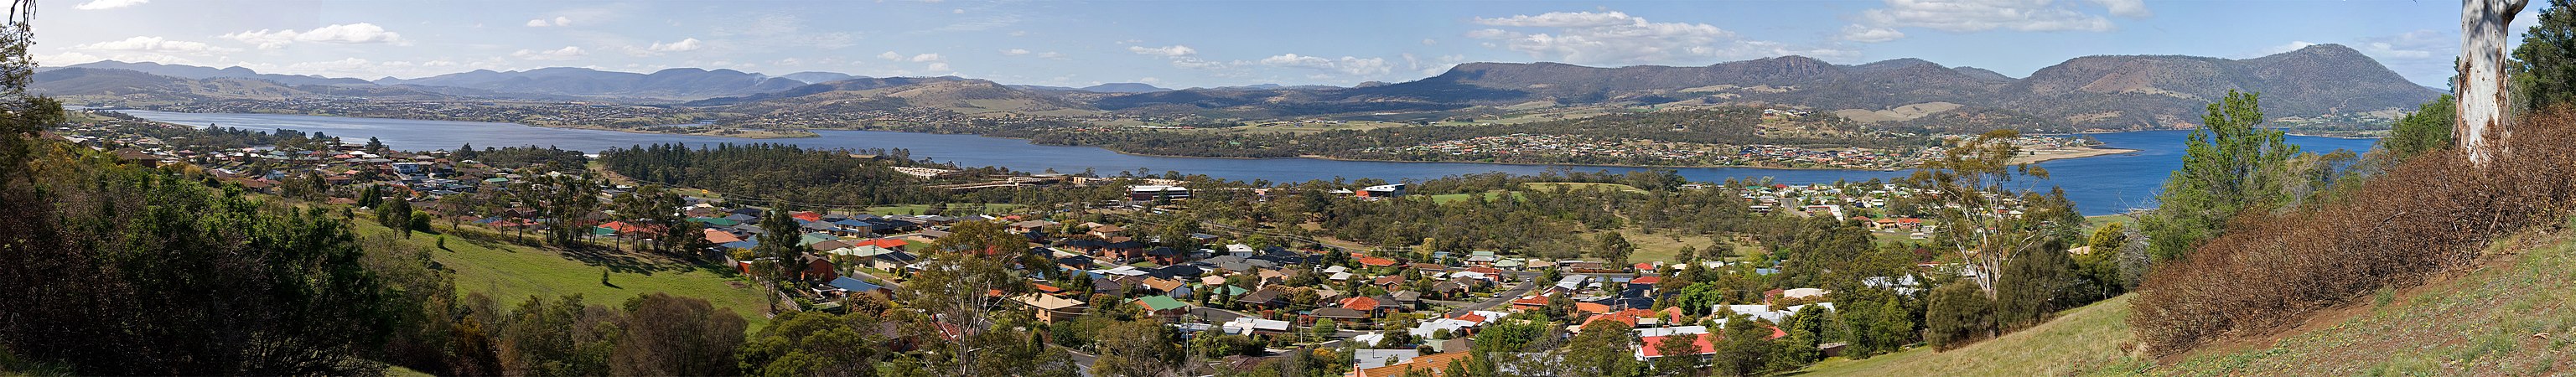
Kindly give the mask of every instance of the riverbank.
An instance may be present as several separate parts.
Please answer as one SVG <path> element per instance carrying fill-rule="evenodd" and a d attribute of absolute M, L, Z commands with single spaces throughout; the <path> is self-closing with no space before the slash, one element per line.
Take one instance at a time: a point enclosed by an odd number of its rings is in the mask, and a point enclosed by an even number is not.
<path fill-rule="evenodd" d="M 2026 151 L 2033 154 L 2028 155 L 2016 156 L 2011 163 L 2015 164 L 2036 163 L 2050 161 L 2131 153 L 2138 152 L 2138 150 L 2128 149 L 2097 147 L 2089 147 L 2081 149 L 2038 150 Z"/>

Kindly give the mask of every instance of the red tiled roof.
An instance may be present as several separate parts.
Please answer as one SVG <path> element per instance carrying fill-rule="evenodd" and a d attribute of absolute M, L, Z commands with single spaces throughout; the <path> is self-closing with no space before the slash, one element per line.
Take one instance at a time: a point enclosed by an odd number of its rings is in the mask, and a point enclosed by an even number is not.
<path fill-rule="evenodd" d="M 1650 285 L 1659 284 L 1662 280 L 1660 276 L 1647 276 L 1643 277 L 1640 277 L 1633 279 L 1628 283 L 1632 284 L 1641 284 Z"/>
<path fill-rule="evenodd" d="M 897 249 L 908 245 L 908 242 L 900 239 L 883 238 L 865 240 L 851 241 L 854 246 L 876 246 L 891 249 Z"/>
<path fill-rule="evenodd" d="M 1363 296 L 1348 299 L 1343 302 L 1341 306 L 1348 309 L 1367 311 L 1375 310 L 1380 304 L 1378 301 L 1371 297 Z"/>
<path fill-rule="evenodd" d="M 809 211 L 798 211 L 790 213 L 790 217 L 801 220 L 808 221 L 818 221 L 822 218 L 821 214 Z"/>
<path fill-rule="evenodd" d="M 1361 256 L 1356 260 L 1361 264 L 1373 266 L 1392 266 L 1397 264 L 1396 261 L 1389 259 L 1365 256 Z"/>
<path fill-rule="evenodd" d="M 708 242 L 718 244 L 737 242 L 742 241 L 742 239 L 730 233 L 714 229 L 703 229 L 704 237 Z"/>
<path fill-rule="evenodd" d="M 1610 308 L 1606 305 L 1594 303 L 1589 303 L 1577 302 L 1574 306 L 1577 311 L 1593 313 L 1605 313 L 1610 311 Z"/>
<path fill-rule="evenodd" d="M 1685 335 L 1675 335 L 1646 337 L 1642 338 L 1640 350 L 1644 357 L 1652 358 L 1664 356 L 1658 346 L 1672 337 L 1689 337 L 1697 350 L 1697 354 L 1705 355 L 1715 353 L 1714 344 L 1709 340 L 1717 336 L 1700 336 L 1703 334 L 1689 334 Z"/>

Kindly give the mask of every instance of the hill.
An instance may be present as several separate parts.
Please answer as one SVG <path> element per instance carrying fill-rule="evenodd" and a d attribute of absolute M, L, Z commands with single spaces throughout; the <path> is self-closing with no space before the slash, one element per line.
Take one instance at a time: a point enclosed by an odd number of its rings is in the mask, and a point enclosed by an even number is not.
<path fill-rule="evenodd" d="M 1434 111 L 1540 102 L 1560 104 L 1766 103 L 1834 110 L 1880 111 L 1915 104 L 1949 102 L 1966 108 L 2020 112 L 2057 127 L 2126 129 L 2183 127 L 2195 121 L 2204 104 L 2232 89 L 2264 93 L 2267 116 L 2306 116 L 2405 108 L 2433 99 L 2439 93 L 2411 83 L 2370 58 L 2342 45 L 2325 44 L 2258 58 L 2238 60 L 2183 56 L 2091 56 L 2072 59 L 2019 79 L 1972 67 L 1949 67 L 1919 59 L 1899 59 L 1856 65 L 1839 65 L 1801 56 L 1783 56 L 1694 67 L 1642 66 L 1604 68 L 1555 63 L 1467 63 L 1431 78 L 1387 85 L 1312 89 L 1193 89 L 1109 97 L 1094 103 L 1102 109 L 1154 112 L 1194 111 L 1239 116 L 1300 116 L 1392 111 Z"/>
<path fill-rule="evenodd" d="M 124 69 L 86 68 L 59 68 L 37 73 L 28 91 L 62 98 L 79 103 L 139 104 L 229 100 L 271 100 L 295 97 L 338 96 L 357 96 L 393 99 L 435 99 L 452 97 L 446 94 L 401 87 L 323 85 L 289 85 L 261 79 L 219 77 L 204 79 L 196 79 L 159 75 Z"/>
<path fill-rule="evenodd" d="M 2576 272 L 2576 240 L 2566 228 L 2500 241 L 2478 267 L 2404 291 L 2384 291 L 2372 300 L 2330 310 L 2298 326 L 2261 337 L 2204 347 L 2199 351 L 2161 360 L 2145 359 L 2125 350 L 2136 341 L 2125 319 L 2132 311 L 2129 295 L 2061 313 L 2056 320 L 2030 329 L 1947 352 L 1916 349 L 1858 361 L 1837 359 L 1816 364 L 1798 374 L 1804 376 L 1883 375 L 2250 375 L 2562 375 L 2576 371 L 2576 315 Z"/>
<path fill-rule="evenodd" d="M 468 88 L 498 92 L 558 95 L 674 100 L 690 100 L 780 91 L 806 85 L 801 81 L 724 69 L 671 68 L 648 74 L 592 70 L 585 68 L 554 67 L 520 71 L 499 72 L 480 70 L 412 79 L 390 79 L 374 82 L 381 85 L 401 84 Z"/>
<path fill-rule="evenodd" d="M 270 81 L 286 85 L 354 85 L 373 86 L 372 82 L 365 80 L 352 78 L 332 78 L 315 75 L 297 75 L 263 74 L 247 68 L 239 67 L 216 68 L 173 64 L 169 65 L 147 62 L 137 62 L 131 63 L 112 60 L 71 65 L 62 68 L 87 68 L 128 70 L 157 75 L 194 79 L 231 78 L 240 78 Z"/>

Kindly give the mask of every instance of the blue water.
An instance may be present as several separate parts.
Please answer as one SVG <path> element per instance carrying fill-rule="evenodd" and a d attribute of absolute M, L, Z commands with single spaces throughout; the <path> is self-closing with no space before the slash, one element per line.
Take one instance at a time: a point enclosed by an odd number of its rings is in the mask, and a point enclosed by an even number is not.
<path fill-rule="evenodd" d="M 1022 171 L 1080 172 L 1088 169 L 1107 174 L 1143 168 L 1155 173 L 1173 171 L 1246 181 L 1261 179 L 1278 183 L 1341 178 L 1374 178 L 1396 181 L 1488 172 L 1535 174 L 1558 167 L 1469 163 L 1418 163 L 1343 161 L 1294 158 L 1262 159 L 1226 159 L 1140 156 L 1121 154 L 1094 147 L 1032 145 L 1024 140 L 978 136 L 871 131 L 817 131 L 821 138 L 753 139 L 533 127 L 516 124 L 261 114 L 209 114 L 124 110 L 128 114 L 163 122 L 256 129 L 288 129 L 329 134 L 353 141 L 375 136 L 393 148 L 407 150 L 451 149 L 468 143 L 481 147 L 534 145 L 586 151 L 660 143 L 704 144 L 766 142 L 825 148 L 906 148 L 913 156 L 968 166 L 1000 166 Z M 2084 215 L 2114 214 L 2148 206 L 2171 171 L 2178 168 L 2186 131 L 2142 131 L 2090 135 L 2116 148 L 2135 149 L 2138 153 L 2051 161 L 2038 164 L 2052 173 L 2052 178 L 2035 184 L 2061 186 Z M 1732 178 L 1770 178 L 1788 184 L 1822 183 L 1903 177 L 1908 171 L 1800 170 L 1747 168 L 1675 168 L 1692 181 L 1717 182 Z M 2288 140 L 2310 151 L 2367 150 L 2375 140 L 2292 136 Z M 1639 168 L 1577 166 L 1577 170 L 1633 171 Z"/>

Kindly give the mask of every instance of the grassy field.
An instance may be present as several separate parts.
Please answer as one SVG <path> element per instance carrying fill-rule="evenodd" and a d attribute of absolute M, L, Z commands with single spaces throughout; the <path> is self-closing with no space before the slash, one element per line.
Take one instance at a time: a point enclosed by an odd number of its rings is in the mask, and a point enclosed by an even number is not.
<path fill-rule="evenodd" d="M 2036 327 L 1946 352 L 1937 352 L 1925 347 L 1858 360 L 1835 358 L 1820 362 L 1797 373 L 1802 376 L 2033 376 L 2077 374 L 2123 363 L 2135 363 L 2129 353 L 2120 349 L 2120 344 L 2129 343 L 2133 336 L 2125 321 L 2131 312 L 2129 294 L 2083 307 L 2061 312 L 2058 318 Z"/>
<path fill-rule="evenodd" d="M 2132 312 L 2128 295 L 2065 312 L 2058 319 L 2038 327 L 1948 352 L 1918 349 L 1862 360 L 1831 359 L 1796 373 L 1803 376 L 1960 375 L 2462 375 L 2567 375 L 2576 369 L 2576 241 L 2564 235 L 2526 235 L 2508 240 L 2478 267 L 2413 288 L 2387 291 L 2318 314 L 2303 325 L 2273 333 L 2240 336 L 2176 356 L 2152 360 L 2122 349 L 2136 342 L 2126 319 Z"/>
<path fill-rule="evenodd" d="M 1528 183 L 1524 184 L 1525 188 L 1531 190 L 1552 190 L 1558 186 L 1564 186 L 1571 190 L 1580 190 L 1588 188 L 1608 188 L 1622 191 L 1643 193 L 1645 191 L 1630 185 L 1611 183 L 1594 183 L 1572 182 L 1565 182 L 1563 183 Z"/>
<path fill-rule="evenodd" d="M 1681 235 L 1677 241 L 1672 233 L 1644 234 L 1634 227 L 1617 230 L 1624 238 L 1638 249 L 1629 257 L 1632 262 L 1651 262 L 1655 261 L 1678 262 L 1678 251 L 1686 245 L 1704 252 L 1716 247 L 1717 243 L 1712 237 L 1699 235 Z M 1753 251 L 1738 251 L 1739 256 Z M 1586 235 L 1587 239 L 1598 236 Z"/>
<path fill-rule="evenodd" d="M 751 323 L 750 329 L 760 328 L 768 319 L 762 314 L 768 307 L 761 299 L 764 293 L 755 288 L 737 288 L 732 283 L 738 280 L 721 273 L 683 264 L 624 255 L 570 256 L 554 251 L 496 242 L 470 241 L 460 237 L 449 237 L 443 250 L 437 246 L 437 235 L 416 234 L 407 239 L 397 237 L 393 239 L 431 251 L 432 259 L 453 272 L 459 291 L 481 292 L 506 305 L 514 305 L 533 295 L 551 297 L 569 294 L 582 294 L 586 302 L 613 305 L 640 294 L 660 292 L 709 300 L 715 306 L 733 310 Z M 393 231 L 369 221 L 352 221 L 361 236 L 394 235 Z M 612 269 L 607 284 L 601 284 L 601 272 Z"/>
<path fill-rule="evenodd" d="M 2121 214 L 2117 215 L 2105 215 L 2087 216 L 2086 229 L 2095 229 L 2115 223 L 2122 224 L 2126 228 L 2134 231 L 2138 229 L 2137 218 L 2131 215 Z"/>

